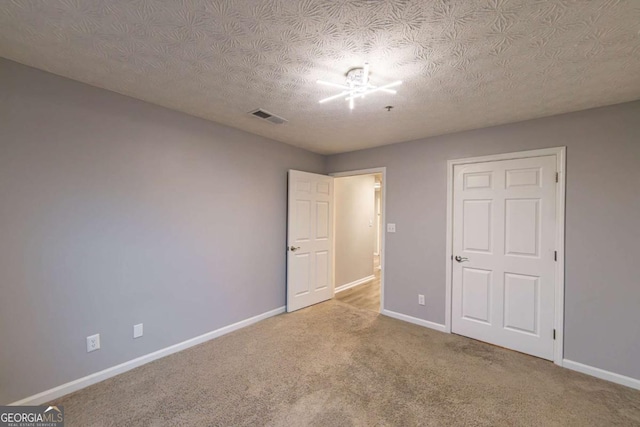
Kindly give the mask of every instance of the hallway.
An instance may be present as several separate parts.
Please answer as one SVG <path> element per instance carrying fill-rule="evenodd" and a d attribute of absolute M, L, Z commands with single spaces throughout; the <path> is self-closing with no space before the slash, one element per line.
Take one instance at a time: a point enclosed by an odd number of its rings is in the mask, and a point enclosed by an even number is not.
<path fill-rule="evenodd" d="M 364 309 L 376 312 L 380 312 L 381 280 L 381 275 L 379 256 L 374 256 L 374 271 L 375 279 L 363 284 L 336 294 L 335 298 L 340 301 L 358 308 Z"/>

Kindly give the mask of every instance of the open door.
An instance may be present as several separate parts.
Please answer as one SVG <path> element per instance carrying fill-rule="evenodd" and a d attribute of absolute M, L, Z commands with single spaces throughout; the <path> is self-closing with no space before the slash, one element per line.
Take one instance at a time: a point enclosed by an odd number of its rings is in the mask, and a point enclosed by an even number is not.
<path fill-rule="evenodd" d="M 333 253 L 333 177 L 305 172 L 290 170 L 288 186 L 288 225 L 287 248 L 287 312 L 294 311 L 332 298 L 334 294 L 332 273 Z"/>

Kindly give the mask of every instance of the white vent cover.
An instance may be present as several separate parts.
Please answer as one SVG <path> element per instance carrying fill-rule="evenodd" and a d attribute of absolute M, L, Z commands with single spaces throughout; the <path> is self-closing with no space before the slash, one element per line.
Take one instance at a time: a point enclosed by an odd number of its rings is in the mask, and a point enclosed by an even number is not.
<path fill-rule="evenodd" d="M 281 117 L 277 116 L 262 109 L 257 109 L 248 113 L 252 115 L 263 120 L 265 120 L 273 124 L 282 124 L 287 122 L 287 120 Z"/>

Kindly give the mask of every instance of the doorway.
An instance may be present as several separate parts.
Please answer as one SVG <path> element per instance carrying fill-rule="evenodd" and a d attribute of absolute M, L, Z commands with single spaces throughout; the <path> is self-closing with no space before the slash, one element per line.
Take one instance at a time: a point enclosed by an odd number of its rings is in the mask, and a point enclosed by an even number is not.
<path fill-rule="evenodd" d="M 354 307 L 379 313 L 382 309 L 383 283 L 383 246 L 384 234 L 382 229 L 383 223 L 384 191 L 384 169 L 376 170 L 357 171 L 335 174 L 334 185 L 335 202 L 334 207 L 334 227 L 335 233 L 334 270 L 335 298 Z"/>
<path fill-rule="evenodd" d="M 564 227 L 564 148 L 558 148 L 450 161 L 449 166 L 447 218 L 447 311 L 448 331 L 560 363 L 562 358 Z"/>
<path fill-rule="evenodd" d="M 333 298 L 344 291 L 359 288 L 358 291 L 365 291 L 367 285 L 373 294 L 367 297 L 369 304 L 366 308 L 378 312 L 384 311 L 384 288 L 385 234 L 383 228 L 385 222 L 386 176 L 386 167 L 377 168 L 324 175 L 294 170 L 288 172 L 287 241 L 287 267 L 286 306 L 287 312 L 295 311 Z M 363 198 L 371 210 L 366 218 L 366 230 L 369 234 L 364 263 L 366 270 L 356 269 L 351 272 L 351 282 L 342 270 L 338 270 L 338 279 L 342 283 L 336 283 L 336 243 L 334 213 L 335 201 L 334 182 L 340 178 L 365 176 L 370 183 L 368 192 Z M 341 267 L 345 262 L 348 270 L 357 257 L 349 252 L 344 252 L 345 247 L 359 239 L 347 239 L 339 243 Z M 348 204 L 354 209 L 360 204 L 347 199 Z M 364 276 L 354 278 L 353 271 L 361 273 L 365 270 Z M 353 301 L 357 296 L 351 295 Z M 345 298 L 351 294 L 343 294 Z"/>

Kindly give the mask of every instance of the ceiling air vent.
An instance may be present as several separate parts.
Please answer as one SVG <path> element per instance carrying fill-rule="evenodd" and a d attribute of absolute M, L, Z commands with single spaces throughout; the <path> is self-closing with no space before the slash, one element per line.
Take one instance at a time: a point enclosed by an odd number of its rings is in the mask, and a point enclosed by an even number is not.
<path fill-rule="evenodd" d="M 265 120 L 273 124 L 282 124 L 287 122 L 288 121 L 278 116 L 272 114 L 262 109 L 258 109 L 250 112 L 248 113 L 252 115 L 263 120 Z"/>

